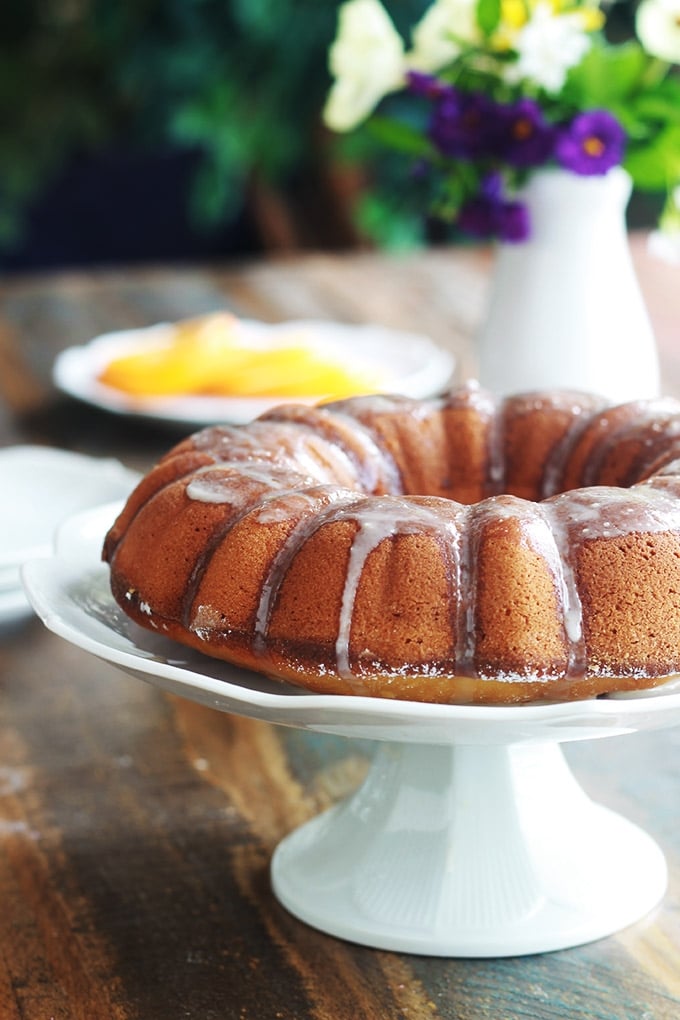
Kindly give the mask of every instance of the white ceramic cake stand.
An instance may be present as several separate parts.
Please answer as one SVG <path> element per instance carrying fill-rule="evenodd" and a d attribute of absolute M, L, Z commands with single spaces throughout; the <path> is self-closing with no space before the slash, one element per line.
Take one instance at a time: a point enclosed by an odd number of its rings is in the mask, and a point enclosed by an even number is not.
<path fill-rule="evenodd" d="M 272 859 L 274 893 L 294 915 L 325 932 L 373 947 L 442 956 L 483 957 L 525 954 L 573 946 L 611 933 L 641 918 L 663 898 L 667 879 L 664 857 L 656 843 L 637 826 L 590 799 L 576 781 L 561 752 L 560 743 L 673 725 L 680 721 L 680 686 L 677 681 L 654 694 L 568 703 L 509 707 L 439 706 L 374 699 L 314 695 L 211 660 L 137 627 L 117 608 L 109 592 L 107 568 L 99 562 L 102 537 L 116 510 L 109 505 L 73 518 L 60 530 L 55 556 L 24 567 L 24 584 L 34 608 L 50 629 L 85 650 L 158 687 L 222 710 L 276 723 L 380 742 L 365 783 L 351 798 L 296 829 L 279 844 Z"/>

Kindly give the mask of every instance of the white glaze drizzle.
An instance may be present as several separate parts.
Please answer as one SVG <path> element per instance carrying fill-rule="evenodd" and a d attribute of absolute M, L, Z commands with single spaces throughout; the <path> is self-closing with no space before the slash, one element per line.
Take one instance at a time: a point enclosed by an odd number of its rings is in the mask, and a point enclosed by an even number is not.
<path fill-rule="evenodd" d="M 268 493 L 253 511 L 254 518 L 258 524 L 265 525 L 280 524 L 292 518 L 296 518 L 316 508 L 319 502 L 319 494 L 320 486 L 308 489 L 293 489 L 286 491 L 279 491 Z M 325 491 L 330 492 L 332 487 L 324 486 Z M 345 494 L 345 490 L 338 490 L 338 492 Z"/>
<path fill-rule="evenodd" d="M 487 453 L 488 457 L 487 476 L 487 487 L 490 495 L 502 493 L 506 472 L 504 436 L 502 427 L 504 403 L 498 406 L 490 402 L 489 411 L 490 416 L 489 423 Z"/>
<path fill-rule="evenodd" d="M 665 419 L 670 415 L 677 415 L 678 407 L 676 402 L 669 399 L 660 399 L 651 401 L 636 401 L 610 409 L 602 414 L 595 424 L 599 426 L 600 434 L 590 450 L 587 461 L 583 469 L 581 482 L 585 486 L 595 486 L 599 480 L 603 462 L 612 445 L 616 446 L 623 436 L 641 434 L 656 421 Z"/>
<path fill-rule="evenodd" d="M 373 431 L 363 422 L 359 419 L 339 411 L 334 411 L 334 416 L 351 428 L 354 436 L 360 440 L 366 452 L 366 464 L 374 467 L 374 477 L 373 484 L 365 486 L 366 491 L 374 491 L 382 487 L 390 494 L 399 494 L 403 492 L 403 484 L 401 472 L 397 463 L 392 455 L 381 447 Z"/>
<path fill-rule="evenodd" d="M 350 649 L 351 627 L 357 591 L 367 558 L 383 541 L 398 534 L 445 533 L 448 541 L 456 545 L 456 532 L 449 521 L 429 506 L 417 502 L 415 498 L 398 499 L 383 497 L 364 502 L 352 509 L 349 516 L 356 522 L 358 529 L 351 546 L 350 557 L 343 589 L 335 651 L 338 674 L 348 680 L 354 675 L 350 663 Z M 348 515 L 341 510 L 337 519 L 346 519 Z"/>
<path fill-rule="evenodd" d="M 585 540 L 620 538 L 632 533 L 655 533 L 680 529 L 680 502 L 662 488 L 654 487 L 655 478 L 626 489 L 609 486 L 596 486 L 574 490 L 555 496 L 541 504 L 545 508 L 554 507 L 556 512 L 568 523 L 571 539 L 567 544 L 569 548 Z"/>
<path fill-rule="evenodd" d="M 272 561 L 266 578 L 262 586 L 254 624 L 254 652 L 262 656 L 266 650 L 266 640 L 273 607 L 281 585 L 295 554 L 327 520 L 335 519 L 335 516 L 343 506 L 354 505 L 361 497 L 339 492 L 331 504 L 320 509 L 312 508 L 308 514 L 301 517 Z"/>
<path fill-rule="evenodd" d="M 320 435 L 328 444 L 342 453 L 352 465 L 358 489 L 368 494 L 383 492 L 400 493 L 402 489 L 401 475 L 393 458 L 380 447 L 371 429 L 357 418 L 344 411 L 345 406 L 355 402 L 338 401 L 321 407 L 310 407 L 299 405 L 287 405 L 277 409 L 264 416 L 263 420 L 292 424 Z M 386 406 L 391 398 L 381 398 Z M 369 398 L 361 398 L 362 405 Z"/>
<path fill-rule="evenodd" d="M 547 458 L 544 467 L 541 481 L 540 498 L 545 499 L 561 491 L 563 486 L 563 474 L 571 452 L 573 450 L 586 429 L 592 423 L 595 408 L 574 401 L 570 408 L 572 418 L 560 440 L 554 445 Z"/>
<path fill-rule="evenodd" d="M 243 485 L 243 481 L 252 482 L 278 493 L 285 483 L 289 488 L 315 484 L 320 480 L 311 476 L 282 467 L 272 467 L 265 464 L 240 463 L 236 462 L 221 462 L 216 465 L 207 465 L 195 471 L 186 487 L 186 494 L 191 500 L 212 504 L 227 504 L 239 506 L 252 500 L 252 485 Z"/>
<path fill-rule="evenodd" d="M 629 471 L 629 481 L 633 483 L 658 472 L 671 461 L 676 459 L 680 449 L 680 419 L 677 415 L 670 419 L 656 420 L 646 429 L 647 435 L 641 442 L 642 449 L 636 458 Z"/>
<path fill-rule="evenodd" d="M 514 519 L 519 524 L 524 541 L 546 561 L 553 577 L 561 605 L 566 607 L 565 629 L 568 640 L 577 643 L 580 639 L 580 604 L 575 587 L 569 583 L 571 578 L 565 573 L 561 545 L 546 518 L 540 505 L 512 496 L 503 494 L 490 497 L 468 508 L 468 521 L 463 533 L 464 537 L 461 550 L 461 590 L 466 595 L 462 598 L 456 655 L 456 675 L 476 676 L 477 595 L 478 591 L 477 570 L 480 543 L 487 523 L 504 519 Z"/>
<path fill-rule="evenodd" d="M 550 567 L 557 590 L 562 611 L 565 637 L 567 648 L 567 675 L 574 676 L 581 674 L 585 671 L 587 658 L 583 629 L 583 609 L 578 587 L 574 562 L 570 551 L 571 547 L 570 525 L 573 518 L 570 512 L 565 513 L 561 512 L 567 503 L 558 495 L 555 499 L 536 504 L 536 510 L 546 523 L 546 528 L 542 535 L 541 551 Z"/>
<path fill-rule="evenodd" d="M 247 462 L 276 464 L 307 474 L 319 481 L 335 482 L 352 487 L 357 487 L 357 473 L 354 465 L 343 448 L 310 430 L 301 428 L 297 422 L 274 422 L 259 420 L 239 429 L 226 426 L 207 429 L 191 438 L 195 449 L 209 452 L 217 462 L 230 464 Z"/>
<path fill-rule="evenodd" d="M 574 676 L 583 675 L 587 666 L 587 651 L 582 620 L 582 608 L 576 571 L 575 551 L 585 542 L 621 538 L 634 533 L 653 533 L 680 529 L 680 502 L 662 491 L 637 486 L 627 489 L 605 486 L 595 486 L 562 493 L 540 503 L 538 507 L 548 520 L 556 543 L 557 555 L 556 564 L 562 570 L 555 575 L 562 594 L 565 630 L 569 643 L 568 675 Z"/>
<path fill-rule="evenodd" d="M 256 523 L 263 526 L 283 523 L 287 520 L 301 518 L 298 527 L 321 507 L 355 497 L 346 489 L 330 485 L 307 485 L 307 481 L 299 475 L 299 482 L 294 488 L 288 489 L 278 486 L 269 490 L 253 492 L 243 498 L 236 515 L 228 517 L 206 548 L 194 567 L 188 588 L 187 598 L 184 610 L 185 618 L 190 618 L 196 594 L 209 563 L 224 537 L 235 525 L 248 516 L 252 516 Z M 186 624 L 190 629 L 194 629 L 196 622 L 195 618 Z"/>
<path fill-rule="evenodd" d="M 296 465 L 312 477 L 325 482 L 338 482 L 355 488 L 358 484 L 356 468 L 341 446 L 336 443 L 331 443 L 322 437 L 311 432 L 298 429 L 298 435 L 292 455 Z"/>
<path fill-rule="evenodd" d="M 474 517 L 480 504 L 463 507 L 462 525 L 456 546 L 455 564 L 456 618 L 456 643 L 454 651 L 454 667 L 456 675 L 474 675 L 476 671 L 474 667 L 476 650 L 476 628 L 475 615 L 477 599 L 477 581 L 476 570 L 478 562 L 479 530 L 474 527 Z"/>

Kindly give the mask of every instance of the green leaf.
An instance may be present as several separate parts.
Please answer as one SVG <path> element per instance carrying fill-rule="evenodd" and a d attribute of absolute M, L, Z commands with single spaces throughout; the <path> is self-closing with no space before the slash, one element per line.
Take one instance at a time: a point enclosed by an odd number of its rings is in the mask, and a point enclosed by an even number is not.
<path fill-rule="evenodd" d="M 662 131 L 653 139 L 645 143 L 644 148 L 631 148 L 624 162 L 624 166 L 631 175 L 637 188 L 648 191 L 664 191 L 680 179 L 680 125 L 671 125 Z"/>
<path fill-rule="evenodd" d="M 632 108 L 635 115 L 642 119 L 661 122 L 680 124 L 680 95 L 673 95 L 656 92 L 654 93 L 640 96 L 634 102 Z"/>
<path fill-rule="evenodd" d="M 367 123 L 366 128 L 374 140 L 389 148 L 413 157 L 432 158 L 435 154 L 435 150 L 427 138 L 423 137 L 422 131 L 410 125 L 384 117 L 374 117 Z"/>
<path fill-rule="evenodd" d="M 200 165 L 195 177 L 194 186 L 189 199 L 189 208 L 192 220 L 196 226 L 205 229 L 213 225 L 221 219 L 234 216 L 239 207 L 243 190 L 245 173 L 239 173 L 236 167 L 226 168 L 217 161 L 206 158 Z"/>
<path fill-rule="evenodd" d="M 569 74 L 564 95 L 579 108 L 609 107 L 618 100 L 627 98 L 639 87 L 647 64 L 647 58 L 641 47 L 634 41 L 615 46 L 606 45 L 597 39 L 582 60 Z"/>
<path fill-rule="evenodd" d="M 625 132 L 627 139 L 627 145 L 633 145 L 639 143 L 648 141 L 650 133 L 649 128 L 649 124 L 643 119 L 639 119 L 630 111 L 625 108 L 618 108 L 613 107 L 610 112 L 619 121 Z"/>
<path fill-rule="evenodd" d="M 501 0 L 478 0 L 476 12 L 476 19 L 479 27 L 484 36 L 488 38 L 495 31 L 499 24 L 501 15 Z"/>
<path fill-rule="evenodd" d="M 383 248 L 394 251 L 409 251 L 421 247 L 424 241 L 423 218 L 400 208 L 383 196 L 368 193 L 361 196 L 356 213 L 357 223 L 362 232 Z"/>

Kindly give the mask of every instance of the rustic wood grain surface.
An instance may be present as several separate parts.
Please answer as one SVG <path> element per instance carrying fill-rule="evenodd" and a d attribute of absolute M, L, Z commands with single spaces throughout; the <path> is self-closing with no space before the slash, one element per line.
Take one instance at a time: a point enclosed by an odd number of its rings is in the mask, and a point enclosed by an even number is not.
<path fill-rule="evenodd" d="M 641 824 L 661 844 L 669 863 L 671 887 L 654 914 L 617 935 L 579 948 L 536 956 L 494 960 L 445 960 L 364 949 L 318 933 L 292 918 L 272 897 L 267 871 L 271 852 L 283 834 L 357 787 L 373 749 L 366 743 L 310 734 L 230 716 L 161 693 L 64 643 L 33 619 L 0 631 L 0 1020 L 275 1020 L 438 1020 L 677 1020 L 680 1016 L 680 728 L 571 745 L 566 752 L 577 776 L 593 797 Z M 167 427 L 116 417 L 59 396 L 51 385 L 51 365 L 58 350 L 107 330 L 196 314 L 226 305 L 239 314 L 274 320 L 296 316 L 376 321 L 426 332 L 459 355 L 459 378 L 475 372 L 471 337 L 484 300 L 488 259 L 484 253 L 435 252 L 401 258 L 319 256 L 239 267 L 135 270 L 6 279 L 0 283 L 0 446 L 38 442 L 120 459 L 129 466 L 143 470 L 178 437 Z M 666 389 L 680 396 L 680 271 L 652 263 L 639 240 L 634 255 L 657 329 Z M 0 478 L 1 499 L 12 499 Z"/>

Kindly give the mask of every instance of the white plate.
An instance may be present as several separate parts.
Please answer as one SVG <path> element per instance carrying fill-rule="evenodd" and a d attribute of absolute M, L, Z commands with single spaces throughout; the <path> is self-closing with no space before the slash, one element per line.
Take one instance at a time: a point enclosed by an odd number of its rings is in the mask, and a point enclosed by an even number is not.
<path fill-rule="evenodd" d="M 51 553 L 53 535 L 57 526 L 77 511 L 127 495 L 140 477 L 113 459 L 99 459 L 49 447 L 22 445 L 0 450 L 0 485 L 4 494 L 0 506 L 0 576 L 6 582 L 20 564 L 33 557 Z"/>
<path fill-rule="evenodd" d="M 207 425 L 217 422 L 245 423 L 274 406 L 284 403 L 316 403 L 324 396 L 251 398 L 207 397 L 198 396 L 137 398 L 127 395 L 98 381 L 99 374 L 112 359 L 157 345 L 159 337 L 173 328 L 170 324 L 159 324 L 149 328 L 114 332 L 97 337 L 85 345 L 66 349 L 56 359 L 53 370 L 54 383 L 65 393 L 111 412 L 191 425 Z M 311 336 L 316 350 L 323 351 L 370 373 L 375 373 L 382 381 L 381 392 L 392 393 L 423 399 L 446 389 L 451 380 L 454 364 L 453 356 L 437 346 L 427 337 L 371 325 L 348 325 L 330 322 L 294 321 L 272 325 L 241 320 L 241 327 L 259 340 L 264 334 L 272 344 L 289 342 L 292 333 Z"/>
<path fill-rule="evenodd" d="M 120 506 L 108 505 L 75 516 L 58 530 L 56 556 L 30 563 L 21 572 L 31 603 L 48 628 L 84 650 L 164 689 L 218 709 L 278 723 L 370 739 L 442 744 L 464 742 L 468 744 L 573 740 L 630 732 L 639 728 L 658 728 L 680 722 L 680 693 L 677 683 L 635 699 L 595 699 L 581 702 L 499 707 L 491 706 L 439 705 L 358 697 L 313 694 L 208 657 L 137 626 L 119 608 L 110 594 L 108 567 L 101 562 L 102 541 Z"/>
<path fill-rule="evenodd" d="M 139 477 L 114 459 L 98 459 L 62 450 L 39 446 L 23 445 L 0 450 L 0 487 L 4 496 L 0 503 L 0 622 L 9 622 L 31 611 L 22 589 L 19 568 L 27 560 L 49 555 L 52 551 L 54 532 L 63 521 L 77 511 L 128 495 Z"/>

